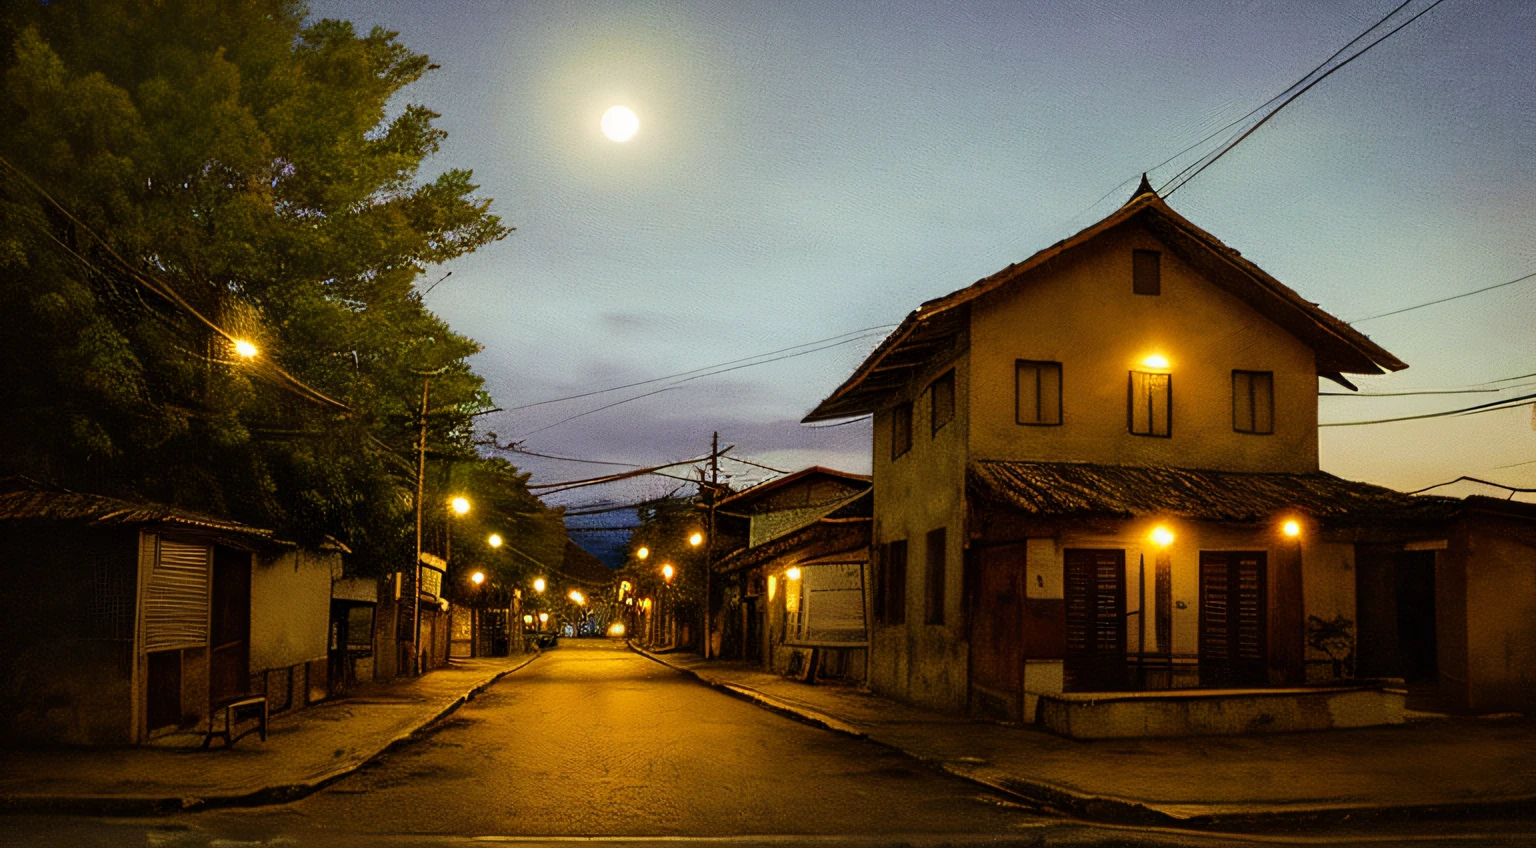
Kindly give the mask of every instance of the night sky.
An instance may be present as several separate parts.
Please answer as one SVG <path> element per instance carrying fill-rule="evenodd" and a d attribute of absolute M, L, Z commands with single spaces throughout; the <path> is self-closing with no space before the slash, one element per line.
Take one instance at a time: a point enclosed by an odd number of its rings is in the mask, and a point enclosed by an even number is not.
<path fill-rule="evenodd" d="M 960 288 L 1092 224 L 1127 199 L 1144 169 L 1158 186 L 1226 135 L 1159 169 L 1158 163 L 1269 99 L 1393 8 L 1400 0 L 1336 3 L 879 3 L 401 2 L 312 2 L 313 14 L 386 27 L 442 66 L 405 93 L 439 112 L 449 137 L 428 168 L 469 167 L 514 235 L 425 276 L 453 275 L 426 297 L 429 307 L 486 347 L 473 361 L 502 408 L 637 382 L 824 339 L 846 343 L 764 365 L 485 416 L 485 428 L 543 453 L 643 464 L 704 454 L 713 429 L 743 457 L 788 470 L 812 463 L 868 471 L 868 422 L 815 430 L 797 421 L 846 377 L 881 336 L 922 301 Z M 1536 272 L 1536 3 L 1449 0 L 1313 89 L 1168 200 L 1174 208 L 1334 315 L 1350 321 Z M 1412 366 L 1405 373 L 1356 381 L 1372 393 L 1462 388 L 1536 371 L 1536 279 L 1454 302 L 1359 324 L 1359 328 Z M 1321 431 L 1322 467 L 1338 475 L 1412 490 L 1464 474 L 1536 487 L 1532 406 L 1482 415 Z M 1322 422 L 1364 420 L 1450 409 L 1536 391 L 1530 377 L 1501 393 L 1379 398 L 1320 398 Z M 549 500 L 574 505 L 662 495 L 681 482 L 654 477 L 633 484 L 571 491 Z M 585 477 L 620 468 L 513 457 L 538 483 Z M 632 107 L 642 123 L 634 140 L 616 145 L 599 132 L 599 117 L 615 103 Z M 658 389 L 668 390 L 540 430 L 575 414 Z M 736 483 L 762 480 L 769 472 L 727 462 Z M 1399 21 L 1433 0 L 1412 0 Z"/>

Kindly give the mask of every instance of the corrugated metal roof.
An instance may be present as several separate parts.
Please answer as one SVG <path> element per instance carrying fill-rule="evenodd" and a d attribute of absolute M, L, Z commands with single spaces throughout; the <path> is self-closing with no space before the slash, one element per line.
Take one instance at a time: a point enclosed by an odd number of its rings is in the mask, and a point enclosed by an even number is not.
<path fill-rule="evenodd" d="M 38 483 L 13 478 L 0 483 L 0 521 L 48 520 L 55 521 L 82 521 L 94 525 L 144 525 L 167 524 L 272 540 L 273 531 L 174 507 L 48 487 Z"/>
<path fill-rule="evenodd" d="M 1346 480 L 1326 473 L 1251 473 L 1183 469 L 1164 466 L 1119 466 L 1078 463 L 973 461 L 967 475 L 968 494 L 979 506 L 1006 509 L 1044 517 L 1097 516 L 1127 517 L 1163 515 L 1202 520 L 1246 522 L 1266 521 L 1281 512 L 1294 511 L 1322 520 L 1372 520 L 1389 521 L 1445 519 L 1461 508 L 1460 500 L 1434 496 L 1412 496 L 1378 486 Z"/>

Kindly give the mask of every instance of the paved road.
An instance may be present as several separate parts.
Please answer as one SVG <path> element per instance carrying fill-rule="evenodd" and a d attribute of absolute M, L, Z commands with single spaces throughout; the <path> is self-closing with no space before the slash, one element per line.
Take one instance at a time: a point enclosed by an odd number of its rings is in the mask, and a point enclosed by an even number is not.
<path fill-rule="evenodd" d="M 1210 845 L 1255 844 L 1247 838 L 1092 827 L 1039 814 L 875 745 L 801 724 L 722 694 L 612 643 L 570 641 L 489 689 L 419 740 L 307 799 L 277 807 L 192 813 L 168 818 L 103 820 L 77 817 L 0 817 L 0 845 L 137 846 L 234 846 L 531 844 L 586 841 L 609 845 L 741 844 L 746 845 Z M 1354 833 L 1372 843 L 1385 834 Z"/>

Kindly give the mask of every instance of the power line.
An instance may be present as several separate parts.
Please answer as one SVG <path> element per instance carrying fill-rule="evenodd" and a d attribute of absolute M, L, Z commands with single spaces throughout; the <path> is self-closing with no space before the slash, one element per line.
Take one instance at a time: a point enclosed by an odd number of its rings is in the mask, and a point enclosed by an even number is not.
<path fill-rule="evenodd" d="M 1480 294 L 1520 283 L 1531 279 L 1536 278 L 1536 272 L 1532 272 L 1518 278 L 1497 284 L 1431 301 L 1410 306 L 1348 322 L 1352 325 L 1400 314 Z"/>
<path fill-rule="evenodd" d="M 1524 395 L 1458 409 L 1415 415 L 1373 420 L 1319 424 L 1318 427 L 1334 427 L 1370 425 L 1453 416 L 1478 414 L 1536 404 L 1536 394 Z"/>
<path fill-rule="evenodd" d="M 1185 171 L 1189 171 L 1188 167 L 1164 184 L 1159 194 L 1165 197 L 1170 196 L 1237 146 L 1290 104 L 1325 79 L 1368 52 L 1444 2 L 1446 0 L 1435 0 L 1431 4 L 1382 36 L 1319 75 L 1290 95 L 1255 124 L 1217 150 L 1214 154 L 1198 162 L 1198 167 L 1184 177 Z M 1362 36 L 1376 29 L 1403 8 L 1404 4 L 1397 7 L 1362 33 Z"/>
<path fill-rule="evenodd" d="M 722 456 L 722 458 L 732 461 L 761 469 L 780 474 L 789 474 L 791 472 L 771 467 L 766 465 L 732 456 Z"/>
<path fill-rule="evenodd" d="M 1227 131 L 1237 127 L 1306 81 L 1381 24 L 1413 1 L 1405 0 L 1398 7 L 1371 27 L 1365 30 L 1295 81 L 1244 115 L 1231 121 L 1185 147 L 1144 172 L 1155 172 Z M 1124 186 L 1137 180 L 1135 174 L 1112 187 L 1074 218 L 1078 217 L 1095 207 Z M 1185 172 L 1181 170 L 1174 178 Z"/>
<path fill-rule="evenodd" d="M 680 388 L 682 384 L 695 380 L 806 355 L 858 341 L 868 337 L 867 335 L 854 337 L 807 349 L 774 357 L 695 374 L 679 380 L 672 385 L 610 403 L 603 406 L 581 412 L 523 434 L 516 439 L 520 441 L 530 436 L 561 425 L 573 420 L 637 400 Z"/>
<path fill-rule="evenodd" d="M 608 388 L 516 406 L 508 407 L 501 411 L 514 411 L 593 396 L 687 376 L 699 372 L 745 362 L 844 338 L 850 336 L 859 336 L 879 330 L 889 329 L 898 325 L 888 324 L 845 333 L 768 352 L 693 369 L 678 373 Z"/>
<path fill-rule="evenodd" d="M 1516 493 L 1531 493 L 1536 492 L 1536 488 L 1520 488 L 1492 482 L 1478 478 L 1463 475 L 1455 479 L 1423 488 L 1406 494 L 1413 495 L 1418 494 L 1438 488 L 1449 486 L 1459 482 L 1471 482 L 1507 490 L 1511 493 L 1510 498 Z"/>

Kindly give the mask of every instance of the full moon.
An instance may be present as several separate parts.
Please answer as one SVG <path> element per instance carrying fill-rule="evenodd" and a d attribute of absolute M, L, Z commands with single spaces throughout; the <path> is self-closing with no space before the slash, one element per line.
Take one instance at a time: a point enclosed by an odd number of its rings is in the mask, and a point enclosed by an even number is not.
<path fill-rule="evenodd" d="M 603 115 L 601 121 L 601 129 L 605 136 L 615 142 L 626 142 L 635 135 L 639 127 L 639 120 L 636 114 L 630 109 L 622 105 L 615 105 L 607 110 Z"/>

